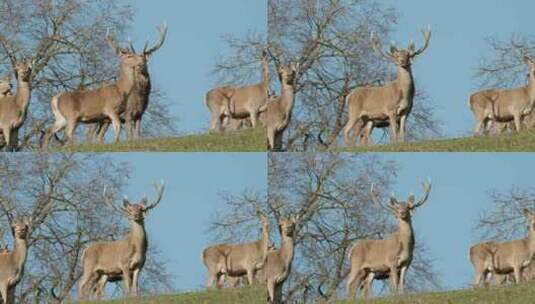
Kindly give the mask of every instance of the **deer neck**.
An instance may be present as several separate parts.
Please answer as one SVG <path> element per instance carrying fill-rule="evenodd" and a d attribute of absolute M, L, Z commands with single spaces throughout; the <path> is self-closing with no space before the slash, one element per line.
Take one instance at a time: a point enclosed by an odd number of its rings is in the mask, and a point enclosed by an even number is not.
<path fill-rule="evenodd" d="M 404 96 L 407 97 L 412 97 L 414 93 L 414 84 L 411 67 L 404 67 L 398 66 L 397 69 L 397 81 L 401 90 L 402 90 Z"/>
<path fill-rule="evenodd" d="M 131 220 L 131 230 L 129 236 L 130 241 L 137 252 L 145 252 L 147 247 L 147 241 L 145 228 L 143 223 L 139 223 L 135 221 Z"/>
<path fill-rule="evenodd" d="M 27 254 L 27 241 L 23 239 L 17 239 L 15 240 L 14 249 L 12 255 L 16 263 L 17 269 L 23 269 L 26 260 Z"/>
<path fill-rule="evenodd" d="M 22 111 L 22 116 L 25 116 L 29 105 L 30 98 L 31 92 L 30 85 L 29 81 L 24 81 L 24 80 L 20 78 L 18 79 L 17 80 L 17 90 L 15 98 L 16 103 Z"/>
<path fill-rule="evenodd" d="M 528 94 L 530 98 L 531 103 L 534 103 L 535 101 L 535 74 L 531 73 L 530 72 L 527 88 Z"/>
<path fill-rule="evenodd" d="M 292 85 L 284 84 L 282 84 L 281 91 L 280 101 L 284 111 L 287 115 L 290 114 L 293 108 L 294 104 L 294 89 Z"/>
<path fill-rule="evenodd" d="M 136 74 L 133 68 L 123 67 L 121 67 L 119 74 L 119 76 L 117 82 L 117 86 L 121 92 L 125 94 L 129 94 L 134 86 L 135 84 L 135 74 Z"/>
<path fill-rule="evenodd" d="M 294 251 L 294 242 L 292 237 L 284 236 L 283 236 L 280 250 L 280 254 L 282 259 L 287 266 L 291 265 L 293 259 Z"/>
<path fill-rule="evenodd" d="M 413 248 L 414 246 L 414 237 L 412 225 L 411 220 L 400 220 L 402 219 L 398 220 L 398 226 L 397 235 L 401 243 L 405 244 L 404 248 Z"/>
<path fill-rule="evenodd" d="M 259 241 L 260 247 L 265 254 L 267 254 L 268 249 L 269 245 L 269 229 L 267 229 L 263 228 L 262 231 L 261 239 Z"/>

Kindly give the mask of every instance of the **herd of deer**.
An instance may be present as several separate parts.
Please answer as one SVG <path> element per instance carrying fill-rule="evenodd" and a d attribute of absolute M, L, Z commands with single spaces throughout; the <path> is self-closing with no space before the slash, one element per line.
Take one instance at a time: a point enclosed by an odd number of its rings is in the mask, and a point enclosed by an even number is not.
<path fill-rule="evenodd" d="M 55 120 L 54 124 L 44 135 L 42 147 L 46 149 L 52 136 L 64 129 L 67 138 L 70 143 L 74 143 L 74 133 L 78 124 L 90 124 L 88 135 L 89 140 L 93 140 L 96 135 L 101 143 L 111 122 L 115 132 L 115 141 L 119 140 L 122 122 L 126 125 L 129 140 L 140 138 L 142 117 L 148 107 L 151 84 L 148 68 L 148 61 L 152 54 L 161 48 L 164 43 L 167 33 L 167 26 L 163 25 L 158 29 L 160 36 L 159 41 L 151 47 L 146 43 L 142 52 L 137 53 L 132 43 L 127 47 L 119 47 L 112 36 L 107 32 L 106 40 L 120 60 L 120 66 L 117 80 L 112 84 L 106 84 L 92 90 L 79 90 L 61 93 L 52 98 L 51 107 Z M 31 93 L 32 70 L 36 61 L 29 59 L 18 59 L 14 53 L 8 52 L 17 83 L 17 91 L 12 93 L 9 76 L 0 80 L 0 134 L 3 134 L 7 151 L 16 151 L 18 144 L 18 131 L 26 119 Z"/>
<path fill-rule="evenodd" d="M 144 219 L 147 213 L 159 204 L 163 195 L 164 185 L 156 185 L 157 195 L 155 200 L 150 203 L 146 197 L 138 203 L 131 203 L 125 196 L 122 206 L 116 206 L 104 189 L 104 202 L 113 209 L 128 219 L 130 223 L 130 230 L 124 239 L 112 241 L 104 241 L 91 243 L 83 252 L 81 259 L 83 272 L 79 282 L 78 298 L 83 299 L 95 298 L 99 299 L 103 296 L 105 285 L 109 282 L 123 281 L 125 295 L 137 295 L 139 274 L 145 263 L 148 242 L 144 224 Z M 15 288 L 22 279 L 28 251 L 28 239 L 34 227 L 34 219 L 26 217 L 14 218 L 12 214 L 8 213 L 8 219 L 10 223 L 14 242 L 13 250 L 5 249 L 0 252 L 0 292 L 1 298 L 0 303 L 13 304 Z M 50 204 L 44 208 L 51 208 Z"/>

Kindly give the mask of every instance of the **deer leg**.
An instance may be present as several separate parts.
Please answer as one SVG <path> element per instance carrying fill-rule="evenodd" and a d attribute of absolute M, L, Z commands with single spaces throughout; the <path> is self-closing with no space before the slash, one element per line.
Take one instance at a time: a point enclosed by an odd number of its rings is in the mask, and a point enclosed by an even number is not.
<path fill-rule="evenodd" d="M 399 134 L 399 140 L 402 142 L 406 141 L 405 140 L 406 123 L 407 115 L 402 115 L 400 119 Z"/>
<path fill-rule="evenodd" d="M 8 288 L 7 293 L 7 300 L 5 302 L 6 304 L 10 304 L 15 303 L 15 286 L 11 286 L 13 287 Z"/>
<path fill-rule="evenodd" d="M 11 147 L 11 141 L 12 131 L 11 127 L 5 127 L 7 128 L 3 128 L 4 139 L 5 139 L 6 144 L 5 148 L 6 152 L 9 152 Z"/>
<path fill-rule="evenodd" d="M 129 141 L 132 140 L 133 136 L 133 125 L 132 118 L 129 116 L 131 115 L 125 115 L 125 126 L 126 128 L 127 138 Z"/>
<path fill-rule="evenodd" d="M 15 152 L 17 151 L 18 141 L 18 129 L 16 128 L 12 128 L 10 131 L 10 136 L 9 134 L 10 140 L 8 146 L 8 150 L 11 152 Z"/>
<path fill-rule="evenodd" d="M 352 265 L 351 269 L 350 273 L 349 273 L 346 285 L 346 291 L 349 299 L 354 299 L 356 295 L 356 291 L 359 286 L 361 281 L 360 277 L 361 277 L 363 272 L 359 268 L 361 267 L 353 267 Z M 366 275 L 365 272 L 364 275 Z"/>
<path fill-rule="evenodd" d="M 375 274 L 372 272 L 370 272 L 366 278 L 364 283 L 363 286 L 363 295 L 365 299 L 369 299 L 371 296 L 371 290 L 373 281 L 375 278 Z"/>
<path fill-rule="evenodd" d="M 105 135 L 110 125 L 110 123 L 108 122 L 103 122 L 101 125 L 100 129 L 98 133 L 98 143 L 100 144 L 104 144 L 105 140 Z"/>
<path fill-rule="evenodd" d="M 99 278 L 98 282 L 93 289 L 93 295 L 97 300 L 101 300 L 103 296 L 105 287 L 106 284 L 108 279 L 108 275 L 104 274 Z"/>
<path fill-rule="evenodd" d="M 275 148 L 275 129 L 270 127 L 267 128 L 268 147 L 269 150 L 274 150 Z"/>
<path fill-rule="evenodd" d="M 373 120 L 372 122 L 371 120 L 367 122 L 365 127 L 363 136 L 361 136 L 361 144 L 363 145 L 367 145 L 370 143 L 370 139 L 371 133 L 373 129 Z"/>
<path fill-rule="evenodd" d="M 78 123 L 74 120 L 72 120 L 67 123 L 66 132 L 67 138 L 70 145 L 74 145 L 76 143 L 75 139 L 74 134 L 77 124 Z"/>
<path fill-rule="evenodd" d="M 93 143 L 94 142 L 95 134 L 99 132 L 98 131 L 100 128 L 101 124 L 97 123 L 93 124 L 91 124 L 86 126 L 86 142 L 91 143 Z"/>
<path fill-rule="evenodd" d="M 514 274 L 515 282 L 518 283 L 522 282 L 522 271 L 521 266 L 515 266 L 514 269 Z"/>
<path fill-rule="evenodd" d="M 118 143 L 120 139 L 121 125 L 120 119 L 118 115 L 115 113 L 113 113 L 113 114 L 109 116 L 113 126 L 115 134 L 114 142 L 117 143 Z"/>
<path fill-rule="evenodd" d="M 354 144 L 355 143 L 351 141 L 351 132 L 352 132 L 355 125 L 359 119 L 358 117 L 350 117 L 345 127 L 344 128 L 344 139 L 346 146 L 353 146 Z"/>
<path fill-rule="evenodd" d="M 407 266 L 403 266 L 400 271 L 399 278 L 399 293 L 404 293 L 404 286 L 405 276 L 407 268 Z"/>
<path fill-rule="evenodd" d="M 138 282 L 140 269 L 138 268 L 137 268 L 133 270 L 132 277 L 132 291 L 134 296 L 137 296 L 138 294 Z"/>
<path fill-rule="evenodd" d="M 276 285 L 274 280 L 272 279 L 271 279 L 267 281 L 268 299 L 268 303 L 275 303 L 275 285 Z"/>
<path fill-rule="evenodd" d="M 84 271 L 81 278 L 80 277 L 78 292 L 78 298 L 81 300 L 86 300 L 89 294 L 88 291 L 89 291 L 88 284 L 92 283 L 90 287 L 93 287 L 92 284 L 94 276 L 93 273 L 91 273 Z"/>
<path fill-rule="evenodd" d="M 248 269 L 247 272 L 248 286 L 253 285 L 254 281 L 254 277 L 255 273 L 254 267 L 253 269 Z"/>
<path fill-rule="evenodd" d="M 398 272 L 396 263 L 390 266 L 390 275 L 391 291 L 395 294 L 399 293 L 398 292 L 399 282 Z"/>
<path fill-rule="evenodd" d="M 274 150 L 278 151 L 282 151 L 283 145 L 282 141 L 283 137 L 283 135 L 282 131 L 278 132 L 275 132 Z"/>
<path fill-rule="evenodd" d="M 514 116 L 514 121 L 516 132 L 520 132 L 522 128 L 522 121 L 521 116 L 522 115 L 518 114 Z"/>
<path fill-rule="evenodd" d="M 395 143 L 396 142 L 398 142 L 398 130 L 397 119 L 396 115 L 392 114 L 390 115 L 389 116 L 389 120 L 391 132 L 391 141 Z"/>
<path fill-rule="evenodd" d="M 276 304 L 282 304 L 282 284 L 276 284 L 275 286 L 274 295 L 274 299 L 273 303 Z"/>
<path fill-rule="evenodd" d="M 256 110 L 251 111 L 250 114 L 251 121 L 253 129 L 254 127 L 255 129 L 257 125 L 258 115 L 258 110 L 254 109 Z"/>
<path fill-rule="evenodd" d="M 4 283 L 0 286 L 0 294 L 4 303 L 7 303 L 8 299 L 8 288 L 7 283 L 8 282 Z"/>
<path fill-rule="evenodd" d="M 136 140 L 141 138 L 141 127 L 142 117 L 139 117 L 139 118 L 135 120 L 135 124 L 134 139 L 136 139 Z"/>
<path fill-rule="evenodd" d="M 50 138 L 62 130 L 67 126 L 67 121 L 64 119 L 57 119 L 52 127 L 46 132 L 45 137 L 43 144 L 43 148 L 47 149 L 50 141 Z"/>

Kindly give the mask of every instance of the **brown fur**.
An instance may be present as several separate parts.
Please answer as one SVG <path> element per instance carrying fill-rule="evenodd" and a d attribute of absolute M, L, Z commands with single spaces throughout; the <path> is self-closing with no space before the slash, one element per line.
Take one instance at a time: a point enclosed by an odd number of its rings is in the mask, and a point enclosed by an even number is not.
<path fill-rule="evenodd" d="M 15 289 L 17 285 L 21 280 L 24 274 L 24 268 L 27 256 L 27 238 L 30 227 L 30 220 L 26 219 L 23 219 L 12 222 L 12 228 L 14 239 L 14 247 L 12 251 L 0 255 L 0 269 L 2 270 L 0 273 L 0 292 L 3 301 L 0 303 L 9 304 L 15 304 L 14 299 Z"/>

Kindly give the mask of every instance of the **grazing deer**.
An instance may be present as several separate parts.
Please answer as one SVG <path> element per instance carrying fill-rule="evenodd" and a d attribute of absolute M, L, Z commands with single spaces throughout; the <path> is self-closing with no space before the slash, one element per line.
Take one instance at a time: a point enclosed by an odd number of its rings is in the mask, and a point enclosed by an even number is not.
<path fill-rule="evenodd" d="M 283 133 L 286 129 L 290 121 L 293 107 L 294 105 L 294 90 L 299 69 L 299 64 L 293 64 L 289 66 L 279 65 L 278 70 L 279 77 L 281 84 L 281 95 L 275 98 L 271 101 L 267 103 L 266 116 L 266 120 L 268 143 L 268 148 L 271 150 L 282 150 L 282 143 Z"/>
<path fill-rule="evenodd" d="M 258 117 L 262 107 L 264 107 L 268 99 L 269 89 L 269 64 L 267 55 L 267 51 L 263 51 L 262 56 L 262 66 L 263 74 L 261 83 L 254 85 L 241 87 L 237 87 L 226 86 L 213 89 L 208 92 L 205 97 L 205 104 L 211 112 L 211 130 L 215 130 L 220 129 L 223 119 L 227 116 L 236 119 L 250 118 L 253 129 L 257 126 Z"/>
<path fill-rule="evenodd" d="M 105 85 L 95 90 L 64 92 L 52 97 L 51 106 L 55 119 L 55 124 L 45 133 L 44 148 L 47 148 L 50 137 L 64 129 L 69 142 L 74 144 L 74 132 L 76 127 L 79 123 L 90 124 L 102 121 L 108 119 L 112 122 L 115 133 L 115 142 L 119 141 L 121 127 L 120 116 L 126 109 L 127 101 L 131 95 L 135 84 L 135 68 L 142 68 L 145 64 L 144 60 L 128 51 L 117 46 L 115 40 L 107 33 L 106 39 L 111 47 L 119 57 L 120 61 L 119 75 L 117 81 L 113 84 Z"/>
<path fill-rule="evenodd" d="M 368 124 L 369 121 L 388 121 L 390 125 L 392 141 L 405 140 L 406 120 L 412 108 L 415 89 L 411 66 L 413 60 L 427 49 L 431 36 L 431 28 L 423 31 L 425 41 L 423 47 L 417 50 L 413 42 L 410 43 L 407 49 L 398 50 L 395 45 L 391 45 L 390 51 L 384 51 L 375 37 L 372 32 L 371 39 L 372 46 L 376 52 L 388 60 L 396 64 L 397 68 L 397 79 L 384 86 L 378 87 L 360 87 L 355 89 L 347 96 L 346 101 L 348 108 L 349 119 L 344 129 L 344 134 L 346 145 L 352 145 L 351 138 L 351 132 L 360 133 L 360 129 Z M 355 131 L 353 130 L 356 125 L 358 126 Z"/>
<path fill-rule="evenodd" d="M 148 244 L 144 221 L 146 214 L 160 203 L 164 190 L 163 184 L 156 186 L 157 197 L 151 204 L 146 197 L 139 203 L 132 203 L 125 198 L 122 207 L 117 207 L 104 190 L 104 199 L 105 203 L 118 212 L 129 219 L 131 228 L 127 236 L 123 240 L 97 242 L 92 244 L 85 249 L 82 259 L 83 267 L 83 273 L 80 279 L 79 286 L 79 298 L 84 299 L 97 290 L 103 290 L 106 282 L 111 278 L 118 280 L 122 280 L 124 284 L 124 291 L 126 295 L 137 295 L 139 274 L 145 263 Z"/>
<path fill-rule="evenodd" d="M 257 241 L 240 244 L 220 244 L 206 248 L 203 252 L 203 262 L 209 272 L 209 276 L 206 284 L 207 288 L 212 287 L 213 283 L 217 281 L 218 287 L 222 286 L 222 276 L 233 277 L 240 277 L 246 274 L 249 285 L 253 284 L 256 271 L 264 267 L 269 245 L 269 221 L 265 215 L 259 213 L 258 215 L 262 224 L 261 238 Z"/>
<path fill-rule="evenodd" d="M 162 47 L 166 39 L 168 28 L 166 24 L 164 24 L 158 28 L 159 36 L 158 42 L 153 46 L 149 48 L 149 41 L 146 42 L 142 52 L 137 53 L 132 43 L 129 44 L 128 52 L 133 56 L 137 57 L 143 64 L 135 68 L 135 82 L 134 87 L 126 103 L 126 109 L 121 118 L 122 122 L 124 120 L 129 140 L 141 138 L 141 127 L 142 117 L 148 107 L 151 90 L 151 82 L 148 67 L 148 62 L 152 55 Z M 89 132 L 93 135 L 98 132 L 98 139 L 100 143 L 103 143 L 105 135 L 110 123 L 108 119 L 97 125 L 93 125 Z"/>
<path fill-rule="evenodd" d="M 0 98 L 0 130 L 3 135 L 6 143 L 6 147 L 8 151 L 14 151 L 17 149 L 18 141 L 18 131 L 26 119 L 31 96 L 31 89 L 30 85 L 32 74 L 32 69 L 35 62 L 26 60 L 18 61 L 16 59 L 12 59 L 14 63 L 14 71 L 17 82 L 17 90 L 15 94 L 7 94 L 1 97 Z"/>
<path fill-rule="evenodd" d="M 416 202 L 414 195 L 410 196 L 406 202 L 399 202 L 396 198 L 392 197 L 389 204 L 385 204 L 378 199 L 375 193 L 373 183 L 370 192 L 371 197 L 375 204 L 392 213 L 396 218 L 398 222 L 398 227 L 397 231 L 393 233 L 389 239 L 379 240 L 368 240 L 366 239 L 358 241 L 349 251 L 348 257 L 350 261 L 351 269 L 348 277 L 347 286 L 347 292 L 350 298 L 354 298 L 356 289 L 361 287 L 362 282 L 371 274 L 379 274 L 388 272 L 391 282 L 392 292 L 404 292 L 404 282 L 406 271 L 412 262 L 415 239 L 412 226 L 411 213 L 427 201 L 431 188 L 431 183 L 427 182 L 423 184 L 424 192 L 424 196 Z"/>
<path fill-rule="evenodd" d="M 474 94 L 470 97 L 469 105 L 474 115 L 476 122 L 476 126 L 474 131 L 475 135 L 480 135 L 487 130 L 490 122 L 514 122 L 515 129 L 517 132 L 521 131 L 524 118 L 531 113 L 535 104 L 535 62 L 525 53 L 524 62 L 528 65 L 529 71 L 529 80 L 527 86 L 506 90 L 489 89 L 478 92 Z"/>
<path fill-rule="evenodd" d="M 529 228 L 527 237 L 511 241 L 500 243 L 493 243 L 490 251 L 494 253 L 492 257 L 492 272 L 496 274 L 505 275 L 513 274 L 515 283 L 520 283 L 523 279 L 523 272 L 531 263 L 535 255 L 535 215 L 531 210 L 525 209 L 523 211 L 525 216 L 529 219 Z"/>
<path fill-rule="evenodd" d="M 294 255 L 294 246 L 296 230 L 296 227 L 299 223 L 299 217 L 293 216 L 287 218 L 281 218 L 279 221 L 279 230 L 281 237 L 281 245 L 280 249 L 270 250 L 268 252 L 266 262 L 259 280 L 267 284 L 268 294 L 268 303 L 275 304 L 282 304 L 282 291 L 284 283 L 290 274 Z"/>
<path fill-rule="evenodd" d="M 11 227 L 14 240 L 14 247 L 12 251 L 0 254 L 0 293 L 4 304 L 11 304 L 15 303 L 14 300 L 15 289 L 17 285 L 21 280 L 24 274 L 24 268 L 27 257 L 27 240 L 32 221 L 30 218 L 22 218 L 11 222 Z"/>

